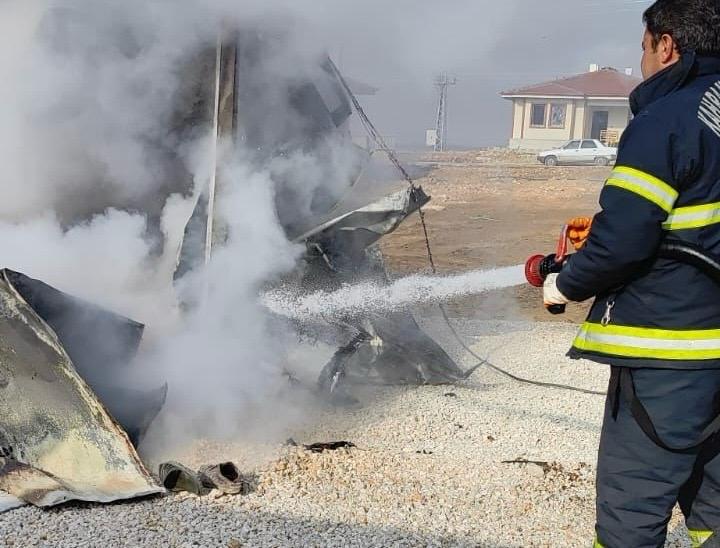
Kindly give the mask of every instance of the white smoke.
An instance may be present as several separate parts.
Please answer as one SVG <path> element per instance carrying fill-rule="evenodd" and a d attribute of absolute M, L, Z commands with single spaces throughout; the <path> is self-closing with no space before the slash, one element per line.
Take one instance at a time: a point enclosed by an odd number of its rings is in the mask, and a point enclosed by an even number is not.
<path fill-rule="evenodd" d="M 69 293 L 147 324 L 148 330 L 138 364 L 144 382 L 169 382 L 169 417 L 203 424 L 185 435 L 211 434 L 219 416 L 229 414 L 241 421 L 255 403 L 270 413 L 277 401 L 269 401 L 281 383 L 286 357 L 258 299 L 261 285 L 296 268 L 301 250 L 287 239 L 276 214 L 275 187 L 271 173 L 245 162 L 241 153 L 223 156 L 220 172 L 222 191 L 217 212 L 228 232 L 227 244 L 217 249 L 209 266 L 183 280 L 183 291 L 190 291 L 200 305 L 187 314 L 180 311 L 172 278 L 185 225 L 194 207 L 194 198 L 207 182 L 212 169 L 207 123 L 181 129 L 173 127 L 176 101 L 188 84 L 186 77 L 203 78 L 183 71 L 202 47 L 214 47 L 220 30 L 236 23 L 275 26 L 278 6 L 257 2 L 138 0 L 77 0 L 60 3 L 13 0 L 4 3 L 0 29 L 4 45 L 0 55 L 0 121 L 0 265 L 28 274 Z M 290 36 L 281 50 L 274 52 L 273 69 L 295 79 L 323 49 L 322 42 Z M 325 183 L 316 158 L 295 154 L 275 163 L 272 170 L 285 173 L 311 168 L 313 175 L 299 178 L 300 185 Z M 337 153 L 331 175 L 349 173 L 357 166 Z M 280 104 L 267 112 L 268 124 L 287 115 Z M 188 178 L 182 195 L 167 193 L 167 185 Z M 301 9 L 297 6 L 283 14 L 283 22 Z"/>
<path fill-rule="evenodd" d="M 273 412 L 275 426 L 281 426 L 286 414 L 276 408 L 282 406 L 275 395 L 288 385 L 283 376 L 286 358 L 277 338 L 272 334 L 269 315 L 258 299 L 262 286 L 273 278 L 294 268 L 301 248 L 288 242 L 274 214 L 272 185 L 267 176 L 249 170 L 242 163 L 226 167 L 222 179 L 232 185 L 218 206 L 218 214 L 227 221 L 228 243 L 216 251 L 206 271 L 197 272 L 187 280 L 191 294 L 204 297 L 176 329 L 150 344 L 140 361 L 140 370 L 152 372 L 168 382 L 172 390 L 163 422 L 189 432 L 201 433 L 205 436 L 231 436 L 261 421 L 257 414 Z"/>
<path fill-rule="evenodd" d="M 125 315 L 141 315 L 144 321 L 160 321 L 162 316 L 148 317 L 154 307 L 144 304 L 159 303 L 163 297 L 167 308 L 167 291 L 162 292 L 165 280 L 155 279 L 158 268 L 157 260 L 151 259 L 149 242 L 145 240 L 145 219 L 141 216 L 110 209 L 106 214 L 97 216 L 88 222 L 77 225 L 66 231 L 61 228 L 56 218 L 49 213 L 32 221 L 23 223 L 0 223 L 0 255 L 4 266 L 43 280 L 50 284 Z"/>
<path fill-rule="evenodd" d="M 536 45 L 536 15 L 542 12 L 560 28 L 565 20 L 556 14 L 578 10 L 549 10 L 537 3 L 530 18 L 525 3 L 513 1 L 500 4 L 461 0 L 445 3 L 326 0 L 7 0 L 1 2 L 0 97 L 0 263 L 149 325 L 140 365 L 150 378 L 168 379 L 170 387 L 168 412 L 202 422 L 205 432 L 222 413 L 241 417 L 252 403 L 268 399 L 265 409 L 275 408 L 277 380 L 293 348 L 284 350 L 257 298 L 262 284 L 295 268 L 300 251 L 285 238 L 276 211 L 274 179 L 290 180 L 300 211 L 312 209 L 315 185 L 328 185 L 328 204 L 338 197 L 338 188 L 327 183 L 349 174 L 358 166 L 348 150 L 328 142 L 325 159 L 294 152 L 271 161 L 267 172 L 232 155 L 223 164 L 223 194 L 219 204 L 230 235 L 226 246 L 218 250 L 208 268 L 186 280 L 186 290 L 203 297 L 200 307 L 188 315 L 180 312 L 171 280 L 184 227 L 194 205 L 193 197 L 206 184 L 212 168 L 207 122 L 179 125 L 175 104 L 195 105 L 195 98 L 186 92 L 209 75 L 198 52 L 215 46 L 220 29 L 238 26 L 287 33 L 266 61 L 269 75 L 292 80 L 307 71 L 309 61 L 336 44 L 350 44 L 347 59 L 364 59 L 367 76 L 378 65 L 393 101 L 388 118 L 419 135 L 433 122 L 434 98 L 420 106 L 430 119 L 422 119 L 410 90 L 426 89 L 432 95 L 431 75 L 442 70 L 480 69 L 483 82 L 492 76 L 493 98 L 503 85 L 497 78 L 526 81 L 524 73 L 494 75 L 490 57 L 506 60 L 495 48 L 502 28 L 513 29 L 506 37 L 526 64 L 528 44 Z M 263 128 L 284 128 L 289 114 L 271 90 L 265 87 Z M 474 133 L 502 112 L 497 103 L 486 105 L 468 85 L 472 109 L 485 108 L 484 115 L 467 116 L 457 109 Z M 582 48 L 568 47 L 563 36 L 562 48 L 582 57 Z M 533 32 L 518 32 L 524 17 Z"/>

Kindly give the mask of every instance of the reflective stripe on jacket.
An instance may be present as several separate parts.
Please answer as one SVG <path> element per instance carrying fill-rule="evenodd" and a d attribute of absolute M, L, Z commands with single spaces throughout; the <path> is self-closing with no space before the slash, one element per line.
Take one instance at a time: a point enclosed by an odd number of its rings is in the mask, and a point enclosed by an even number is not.
<path fill-rule="evenodd" d="M 694 267 L 673 260 L 656 258 L 657 248 L 666 237 L 673 237 L 699 246 L 720 257 L 720 58 L 685 54 L 681 61 L 640 85 L 631 96 L 631 104 L 635 117 L 622 136 L 616 165 L 602 190 L 600 199 L 601 211 L 595 218 L 586 246 L 573 257 L 558 278 L 558 288 L 570 299 L 580 301 L 596 297 L 587 321 L 581 328 L 569 355 L 622 366 L 672 368 L 720 368 L 720 286 Z"/>

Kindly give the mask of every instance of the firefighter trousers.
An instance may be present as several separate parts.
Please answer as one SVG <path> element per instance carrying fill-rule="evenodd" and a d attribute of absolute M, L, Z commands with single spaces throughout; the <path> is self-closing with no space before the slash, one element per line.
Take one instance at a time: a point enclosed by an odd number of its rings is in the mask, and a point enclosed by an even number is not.
<path fill-rule="evenodd" d="M 613 367 L 605 411 L 598 458 L 596 546 L 607 548 L 663 548 L 669 520 L 675 504 L 679 504 L 696 547 L 712 536 L 713 531 L 720 531 L 720 437 L 715 435 L 698 447 L 682 452 L 674 452 L 662 448 L 645 433 L 632 413 L 630 405 L 622 393 L 618 380 L 623 373 L 621 368 Z M 690 446 L 700 438 L 702 431 L 720 414 L 720 370 L 633 369 L 631 375 L 637 399 L 641 402 L 651 419 L 658 436 L 668 447 Z"/>

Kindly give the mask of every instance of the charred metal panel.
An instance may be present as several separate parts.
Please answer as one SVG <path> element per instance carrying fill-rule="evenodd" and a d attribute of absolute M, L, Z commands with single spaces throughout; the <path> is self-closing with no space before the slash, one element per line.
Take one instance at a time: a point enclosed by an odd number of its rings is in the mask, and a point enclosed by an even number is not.
<path fill-rule="evenodd" d="M 125 433 L 110 415 L 78 373 L 56 334 L 25 300 L 14 286 L 7 270 L 0 273 L 0 406 L 0 455 L 4 465 L 0 473 L 0 490 L 23 500 L 42 506 L 58 504 L 70 500 L 107 502 L 158 493 L 163 491 L 148 474 Z"/>
<path fill-rule="evenodd" d="M 144 325 L 61 292 L 42 282 L 10 270 L 4 270 L 3 275 L 17 293 L 57 336 L 63 348 L 70 358 L 76 370 L 130 437 L 133 443 L 137 444 L 165 402 L 166 387 L 150 390 L 138 390 L 127 387 L 124 381 L 124 372 L 138 350 L 144 331 Z"/>
<path fill-rule="evenodd" d="M 374 244 L 382 237 L 395 231 L 405 219 L 431 200 L 420 187 L 405 189 L 385 197 L 371 204 L 340 216 L 317 227 L 298 239 L 308 243 L 311 248 L 321 248 L 337 270 L 351 269 L 363 263 L 365 250 Z"/>

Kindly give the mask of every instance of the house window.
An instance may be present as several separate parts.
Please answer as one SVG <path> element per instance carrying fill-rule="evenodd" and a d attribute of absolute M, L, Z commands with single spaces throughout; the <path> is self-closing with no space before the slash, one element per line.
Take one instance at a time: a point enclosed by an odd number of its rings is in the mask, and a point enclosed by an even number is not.
<path fill-rule="evenodd" d="M 565 128 L 566 117 L 567 111 L 567 104 L 556 104 L 550 104 L 550 114 L 549 127 L 562 129 Z"/>
<path fill-rule="evenodd" d="M 546 104 L 532 104 L 531 113 L 531 127 L 546 127 Z"/>

